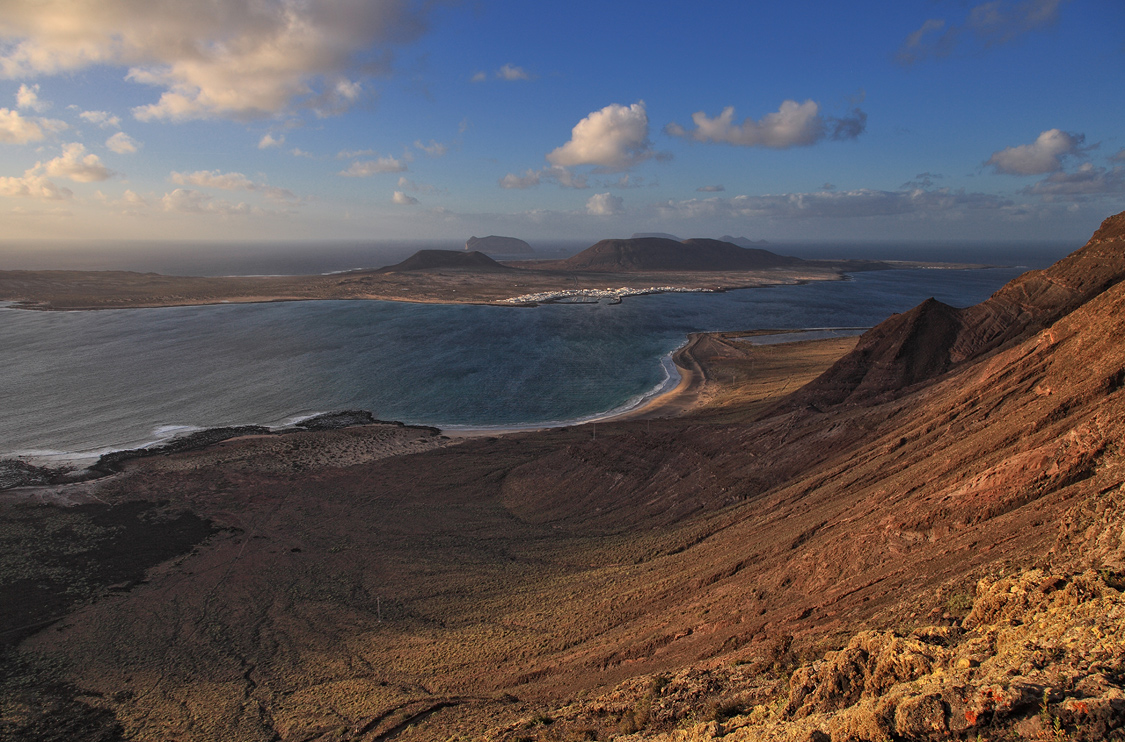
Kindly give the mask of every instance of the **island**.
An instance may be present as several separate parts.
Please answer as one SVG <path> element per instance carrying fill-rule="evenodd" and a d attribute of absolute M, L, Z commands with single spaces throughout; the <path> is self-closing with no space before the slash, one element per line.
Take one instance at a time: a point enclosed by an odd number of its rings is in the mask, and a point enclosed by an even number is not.
<path fill-rule="evenodd" d="M 744 248 L 717 240 L 691 239 L 680 242 L 665 238 L 635 238 L 601 241 L 572 257 L 561 261 L 498 261 L 479 251 L 423 250 L 395 265 L 323 275 L 190 277 L 124 271 L 0 270 L 0 301 L 14 302 L 19 308 L 75 310 L 303 300 L 358 299 L 435 303 L 472 303 L 510 306 L 528 305 L 576 296 L 601 296 L 595 292 L 615 291 L 613 298 L 670 291 L 710 292 L 826 280 L 840 280 L 849 272 L 942 265 L 930 263 L 850 260 L 807 260 L 779 255 L 760 248 Z"/>

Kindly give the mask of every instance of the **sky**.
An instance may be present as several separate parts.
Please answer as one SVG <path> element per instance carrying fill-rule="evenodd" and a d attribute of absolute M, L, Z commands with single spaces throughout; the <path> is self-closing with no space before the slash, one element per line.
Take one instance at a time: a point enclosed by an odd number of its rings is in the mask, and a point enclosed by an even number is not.
<path fill-rule="evenodd" d="M 648 232 L 785 241 L 1085 240 L 1105 216 L 1125 210 L 1125 2 L 1118 0 L 953 0 L 824 2 L 504 0 L 0 0 L 0 240 L 264 241 L 455 240 L 496 233 L 536 241 L 599 239 Z"/>

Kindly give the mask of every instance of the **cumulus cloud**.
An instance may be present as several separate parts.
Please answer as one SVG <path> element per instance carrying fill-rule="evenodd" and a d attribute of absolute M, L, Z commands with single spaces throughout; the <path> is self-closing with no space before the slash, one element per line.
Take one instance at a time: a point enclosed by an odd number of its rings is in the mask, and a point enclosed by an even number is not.
<path fill-rule="evenodd" d="M 173 171 L 170 175 L 172 182 L 181 185 L 187 185 L 224 190 L 240 190 L 261 193 L 269 198 L 277 200 L 294 200 L 298 198 L 289 190 L 256 182 L 239 172 L 222 173 L 221 171 L 198 171 L 190 173 L 182 173 Z"/>
<path fill-rule="evenodd" d="M 404 205 L 406 206 L 415 205 L 419 203 L 418 199 L 408 195 L 402 191 L 394 191 L 392 199 L 393 203 L 397 205 Z"/>
<path fill-rule="evenodd" d="M 1085 135 L 1068 133 L 1057 129 L 1051 129 L 1041 133 L 1033 143 L 1005 148 L 992 154 L 985 164 L 993 167 L 997 173 L 1016 175 L 1036 175 L 1060 171 L 1063 167 L 1062 157 L 1078 154 Z"/>
<path fill-rule="evenodd" d="M 1125 166 L 1119 165 L 1109 168 L 1095 166 L 1091 163 L 1083 163 L 1074 173 L 1057 172 L 1030 187 L 1023 189 L 1022 193 L 1042 196 L 1045 201 L 1083 201 L 1094 197 L 1115 194 L 1125 194 Z M 1123 158 L 1110 157 L 1111 160 Z"/>
<path fill-rule="evenodd" d="M 1011 42 L 1033 31 L 1053 25 L 1057 20 L 1060 7 L 1070 0 L 991 0 L 973 6 L 962 24 L 948 24 L 944 19 L 928 19 L 916 30 L 907 36 L 895 57 L 900 64 L 909 65 L 927 58 L 938 58 L 948 56 L 962 43 L 987 48 Z"/>
<path fill-rule="evenodd" d="M 725 217 L 794 219 L 847 218 L 948 213 L 1011 207 L 1012 202 L 994 195 L 941 189 L 929 190 L 920 189 L 893 191 L 859 189 L 850 191 L 830 191 L 754 196 L 741 195 L 730 198 L 716 197 L 667 202 L 659 206 L 660 213 L 667 218 L 712 218 Z"/>
<path fill-rule="evenodd" d="M 62 177 L 78 182 L 92 182 L 103 181 L 113 177 L 115 173 L 103 165 L 97 155 L 87 154 L 84 146 L 78 142 L 64 145 L 62 155 L 49 161 L 41 166 L 47 176 Z"/>
<path fill-rule="evenodd" d="M 842 118 L 822 117 L 818 103 L 809 99 L 800 104 L 793 100 L 785 100 L 776 113 L 768 114 L 759 121 L 747 118 L 740 124 L 734 122 L 734 106 L 727 106 L 718 117 L 710 118 L 702 110 L 693 114 L 692 118 L 695 128 L 689 131 L 675 122 L 665 126 L 665 133 L 701 142 L 724 143 L 739 146 L 762 147 L 781 149 L 797 146 L 810 146 L 826 138 L 841 140 L 857 138 L 865 130 L 867 114 L 856 108 Z"/>
<path fill-rule="evenodd" d="M 608 216 L 620 214 L 624 211 L 622 198 L 606 192 L 591 196 L 586 203 L 586 210 L 589 215 Z"/>
<path fill-rule="evenodd" d="M 501 188 L 510 189 L 524 189 L 538 186 L 542 182 L 551 182 L 565 188 L 584 189 L 589 187 L 587 177 L 580 175 L 576 175 L 566 168 L 555 166 L 550 166 L 537 170 L 528 169 L 522 176 L 510 173 L 500 179 L 499 184 Z"/>
<path fill-rule="evenodd" d="M 266 133 L 261 138 L 257 146 L 261 150 L 281 147 L 285 141 L 285 136 L 281 135 L 276 138 L 270 133 Z"/>
<path fill-rule="evenodd" d="M 374 160 L 354 162 L 348 169 L 338 172 L 339 175 L 347 177 L 368 177 L 376 174 L 404 172 L 408 169 L 406 164 L 398 159 L 387 156 Z"/>
<path fill-rule="evenodd" d="M 471 75 L 470 82 L 475 83 L 481 83 L 487 81 L 488 77 L 487 73 L 483 71 L 479 71 Z"/>
<path fill-rule="evenodd" d="M 433 4 L 399 0 L 260 0 L 216 0 L 203 4 L 164 0 L 55 0 L 48 2 L 6 4 L 0 30 L 0 74 L 9 79 L 74 71 L 96 65 L 128 67 L 130 80 L 161 88 L 159 101 L 134 109 L 134 115 L 145 120 L 181 120 L 220 117 L 243 119 L 277 115 L 301 105 L 326 115 L 350 105 L 360 94 L 352 72 L 377 73 L 390 69 L 392 46 L 417 39 L 427 28 L 426 16 Z"/>
<path fill-rule="evenodd" d="M 138 151 L 141 145 L 135 140 L 123 132 L 118 132 L 107 139 L 106 144 L 107 148 L 118 154 L 125 154 L 134 153 Z"/>
<path fill-rule="evenodd" d="M 44 200 L 64 200 L 73 197 L 73 192 L 69 189 L 57 185 L 39 172 L 39 166 L 25 172 L 23 177 L 0 177 L 0 196 L 12 198 L 28 198 Z"/>
<path fill-rule="evenodd" d="M 0 107 L 0 142 L 12 144 L 24 144 L 44 139 L 45 135 L 43 129 L 37 121 L 22 116 L 18 111 Z"/>
<path fill-rule="evenodd" d="M 37 84 L 30 86 L 22 83 L 16 94 L 17 106 L 19 108 L 39 112 L 43 111 L 49 108 L 49 103 L 40 100 L 38 96 L 40 86 Z"/>
<path fill-rule="evenodd" d="M 97 125 L 103 128 L 120 128 L 120 118 L 117 116 L 105 111 L 83 111 L 78 115 L 84 120 L 92 124 Z"/>
<path fill-rule="evenodd" d="M 573 127 L 570 140 L 545 156 L 552 165 L 563 167 L 594 165 L 607 172 L 614 172 L 626 170 L 656 155 L 649 140 L 649 124 L 644 101 L 627 106 L 612 104 L 590 114 Z"/>
<path fill-rule="evenodd" d="M 522 68 L 511 64 L 505 64 L 496 73 L 497 78 L 508 81 L 512 81 L 531 80 L 530 74 Z"/>

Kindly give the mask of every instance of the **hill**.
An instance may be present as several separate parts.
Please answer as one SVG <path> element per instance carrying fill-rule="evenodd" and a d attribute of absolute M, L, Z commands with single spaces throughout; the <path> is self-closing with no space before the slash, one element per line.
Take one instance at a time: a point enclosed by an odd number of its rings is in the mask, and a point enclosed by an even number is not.
<path fill-rule="evenodd" d="M 451 270 L 482 272 L 503 272 L 512 270 L 498 263 L 483 253 L 476 251 L 465 252 L 450 250 L 439 250 L 429 249 L 419 251 L 400 263 L 378 269 L 372 273 L 386 273 Z"/>
<path fill-rule="evenodd" d="M 629 239 L 611 239 L 603 240 L 553 267 L 565 270 L 603 272 L 668 271 L 701 271 L 756 270 L 800 265 L 801 259 L 782 256 L 760 249 L 748 249 L 717 240 L 705 239 L 691 239 L 680 241 L 656 237 L 644 237 Z"/>
<path fill-rule="evenodd" d="M 502 255 L 506 256 L 527 255 L 533 255 L 534 251 L 529 243 L 517 238 L 492 235 L 481 238 L 473 236 L 466 241 L 465 251 L 477 251 L 489 255 Z"/>

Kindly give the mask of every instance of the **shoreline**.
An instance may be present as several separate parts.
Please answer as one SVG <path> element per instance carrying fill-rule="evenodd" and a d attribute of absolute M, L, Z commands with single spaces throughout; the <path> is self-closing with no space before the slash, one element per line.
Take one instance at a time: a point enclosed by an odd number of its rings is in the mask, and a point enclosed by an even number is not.
<path fill-rule="evenodd" d="M 98 455 L 75 453 L 72 457 L 64 454 L 52 460 L 25 454 L 15 454 L 0 459 L 0 491 L 24 487 L 53 486 L 91 481 L 115 474 L 126 464 L 135 460 L 203 450 L 250 437 L 281 439 L 288 435 L 350 429 L 356 430 L 395 427 L 412 431 L 419 431 L 451 441 L 563 429 L 588 425 L 683 418 L 704 407 L 708 401 L 703 392 L 717 382 L 700 357 L 702 344 L 759 336 L 797 336 L 778 345 L 825 342 L 833 338 L 800 338 L 801 334 L 813 334 L 829 330 L 857 331 L 861 328 L 802 328 L 729 332 L 709 332 L 691 333 L 682 345 L 660 358 L 667 375 L 665 380 L 635 400 L 608 411 L 576 419 L 492 426 L 439 426 L 379 420 L 365 410 L 344 410 L 292 417 L 284 426 L 251 425 L 202 428 L 137 447 L 98 451 Z"/>

